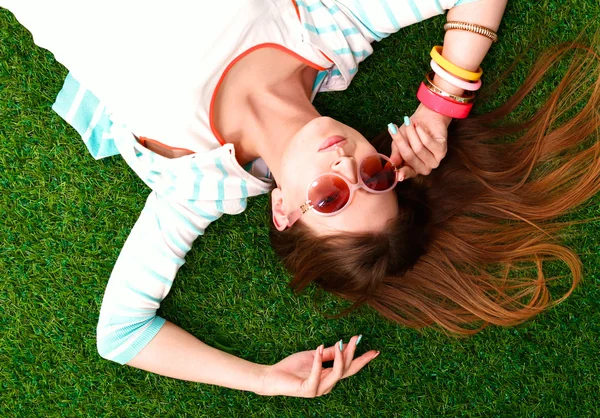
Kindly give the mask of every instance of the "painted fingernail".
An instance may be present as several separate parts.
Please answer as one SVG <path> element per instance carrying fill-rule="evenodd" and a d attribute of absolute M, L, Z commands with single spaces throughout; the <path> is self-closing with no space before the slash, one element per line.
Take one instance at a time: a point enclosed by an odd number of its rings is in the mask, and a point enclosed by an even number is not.
<path fill-rule="evenodd" d="M 355 345 L 358 345 L 360 342 L 362 338 L 362 335 L 363 334 L 359 335 L 355 343 Z"/>
<path fill-rule="evenodd" d="M 374 359 L 379 356 L 380 352 L 378 350 L 374 356 L 373 355 L 373 359 Z"/>
<path fill-rule="evenodd" d="M 389 123 L 388 126 L 388 131 L 393 135 L 394 135 L 398 133 L 398 130 L 394 123 Z"/>
<path fill-rule="evenodd" d="M 409 126 L 410 124 L 410 118 L 408 116 L 404 116 L 404 124 L 405 126 Z"/>
<path fill-rule="evenodd" d="M 343 340 L 341 340 L 340 339 L 339 344 L 340 351 L 343 351 Z"/>

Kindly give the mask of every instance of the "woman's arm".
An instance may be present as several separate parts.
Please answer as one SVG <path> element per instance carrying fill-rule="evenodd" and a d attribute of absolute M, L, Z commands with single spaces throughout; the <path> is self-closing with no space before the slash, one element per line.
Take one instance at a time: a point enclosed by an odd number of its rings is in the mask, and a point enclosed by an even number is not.
<path fill-rule="evenodd" d="M 268 395 L 312 397 L 328 393 L 341 378 L 348 377 L 357 372 L 376 356 L 376 351 L 370 351 L 355 359 L 354 354 L 357 337 L 353 337 L 342 352 L 340 345 L 293 354 L 277 364 L 269 366 L 252 363 L 208 346 L 184 330 L 156 315 L 161 302 L 167 296 L 175 276 L 193 242 L 210 222 L 203 215 L 197 219 L 185 208 L 161 198 L 157 193 L 152 192 L 120 254 L 106 289 L 98 326 L 98 350 L 102 356 L 113 361 L 174 378 L 216 385 Z M 334 360 L 334 368 L 322 369 L 322 362 Z"/>
<path fill-rule="evenodd" d="M 256 392 L 264 366 L 245 361 L 210 347 L 179 327 L 156 315 L 161 302 L 168 294 L 179 268 L 183 265 L 185 256 L 194 241 L 210 222 L 204 218 L 194 216 L 190 213 L 181 213 L 178 206 L 160 197 L 155 191 L 149 195 L 145 206 L 120 253 L 107 286 L 101 310 L 98 328 L 98 349 L 101 355 L 108 359 L 159 374 L 179 379 L 207 383 Z"/>
<path fill-rule="evenodd" d="M 272 366 L 268 366 L 252 363 L 208 346 L 172 323 L 166 322 L 158 334 L 128 365 L 159 374 L 179 379 L 217 385 L 229 388 L 254 392 L 261 395 L 273 396 L 280 395 L 302 397 L 314 397 L 329 393 L 340 379 L 351 377 L 377 356 L 378 352 L 370 351 L 355 359 L 354 354 L 359 338 L 354 335 L 342 350 L 341 341 L 328 348 L 321 346 L 315 350 L 297 353 Z M 333 361 L 333 368 L 322 369 L 322 362 Z"/>
<path fill-rule="evenodd" d="M 475 71 L 481 64 L 492 44 L 491 40 L 475 33 L 461 30 L 450 30 L 445 33 L 442 56 L 454 64 L 469 71 Z M 508 0 L 479 0 L 479 1 L 465 4 L 452 8 L 447 14 L 447 21 L 458 21 L 471 23 L 486 27 L 494 31 L 498 30 Z M 464 94 L 464 90 L 454 86 L 436 75 L 433 82 L 443 90 L 456 95 Z"/>
<path fill-rule="evenodd" d="M 399 181 L 413 177 L 419 174 L 426 175 L 438 166 L 446 154 L 447 146 L 447 130 L 452 118 L 438 113 L 421 104 L 410 118 L 410 125 L 403 125 L 396 130 L 392 128 L 390 132 L 394 141 L 392 160 L 398 163 L 404 162 L 404 166 L 398 173 Z M 476 71 L 482 62 L 492 44 L 491 40 L 476 33 L 459 30 L 450 30 L 445 33 L 442 56 L 446 59 L 459 67 L 471 71 Z M 447 15 L 447 21 L 458 21 L 476 24 L 497 31 L 508 0 L 479 0 L 474 2 L 462 4 L 451 8 Z M 460 96 L 464 93 L 464 90 L 449 83 L 436 74 L 434 78 L 434 84 L 446 92 Z"/>
<path fill-rule="evenodd" d="M 179 379 L 215 384 L 238 389 L 256 391 L 258 378 L 265 368 L 240 359 L 215 349 L 203 343 L 184 330 L 158 316 L 157 312 L 163 299 L 168 295 L 175 277 L 194 241 L 210 223 L 205 217 L 196 216 L 178 205 L 163 198 L 153 191 L 147 199 L 146 204 L 123 246 L 107 285 L 100 313 L 97 332 L 98 351 L 103 358 L 163 375 Z"/>
<path fill-rule="evenodd" d="M 262 379 L 267 370 L 267 366 L 252 363 L 216 349 L 205 344 L 187 332 L 172 323 L 167 321 L 158 333 L 143 350 L 126 365 L 162 375 L 178 379 L 205 383 L 258 393 L 262 390 Z"/>
<path fill-rule="evenodd" d="M 126 364 L 133 358 L 158 334 L 166 321 L 156 314 L 162 301 L 168 294 L 179 269 L 184 263 L 184 259 L 192 244 L 210 223 L 208 219 L 198 216 L 188 210 L 163 198 L 157 192 L 152 192 L 147 199 L 146 204 L 123 246 L 106 287 L 97 328 L 97 346 L 99 354 L 103 357 L 121 364 Z"/>

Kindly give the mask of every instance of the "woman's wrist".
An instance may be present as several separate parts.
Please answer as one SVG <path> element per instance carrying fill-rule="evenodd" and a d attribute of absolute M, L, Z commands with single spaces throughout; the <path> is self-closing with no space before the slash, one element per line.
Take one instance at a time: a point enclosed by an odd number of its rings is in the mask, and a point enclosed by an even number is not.
<path fill-rule="evenodd" d="M 446 127 L 449 125 L 453 118 L 439 113 L 429 108 L 422 103 L 420 103 L 415 114 L 419 114 L 419 117 L 423 117 L 424 113 L 428 115 L 425 117 L 429 117 L 434 118 L 441 121 L 445 123 Z"/>
<path fill-rule="evenodd" d="M 437 118 L 444 120 L 447 126 L 453 118 L 464 118 L 468 116 L 472 106 L 473 92 L 481 87 L 481 78 L 482 71 L 479 66 L 493 41 L 497 40 L 496 31 L 499 25 L 507 0 L 484 0 L 477 3 L 463 5 L 457 8 L 452 8 L 447 17 L 449 21 L 461 22 L 457 25 L 447 25 L 444 40 L 444 46 L 434 46 L 430 54 L 432 58 L 431 65 L 435 73 L 433 80 L 429 74 L 417 92 L 417 98 L 422 102 L 422 106 L 428 109 L 432 116 L 436 113 L 442 114 Z M 465 96 L 465 88 L 469 93 Z"/>
<path fill-rule="evenodd" d="M 266 365 L 256 364 L 256 368 L 257 378 L 253 379 L 255 383 L 255 387 L 252 390 L 255 394 L 263 396 L 268 395 L 265 386 L 265 381 L 268 374 L 272 367 L 271 365 Z"/>

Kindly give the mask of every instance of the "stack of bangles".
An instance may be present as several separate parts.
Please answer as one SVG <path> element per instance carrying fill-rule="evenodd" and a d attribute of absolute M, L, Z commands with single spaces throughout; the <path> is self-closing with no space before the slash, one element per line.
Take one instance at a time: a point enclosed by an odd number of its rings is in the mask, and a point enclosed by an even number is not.
<path fill-rule="evenodd" d="M 434 46 L 430 54 L 432 59 L 430 63 L 432 71 L 428 73 L 418 89 L 417 97 L 422 104 L 438 113 L 454 118 L 462 119 L 468 116 L 472 108 L 475 97 L 474 93 L 482 86 L 481 77 L 483 72 L 480 67 L 474 72 L 459 67 L 442 57 L 442 46 Z M 443 27 L 447 30 L 457 29 L 473 32 L 486 37 L 496 42 L 498 38 L 495 32 L 485 27 L 463 22 L 449 22 Z M 456 87 L 466 91 L 462 96 L 454 95 L 443 90 L 434 84 L 435 75 Z"/>

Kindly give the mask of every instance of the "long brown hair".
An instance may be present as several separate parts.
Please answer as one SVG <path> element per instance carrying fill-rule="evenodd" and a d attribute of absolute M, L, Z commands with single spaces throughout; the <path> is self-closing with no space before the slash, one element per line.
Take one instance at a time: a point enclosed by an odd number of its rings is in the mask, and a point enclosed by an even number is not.
<path fill-rule="evenodd" d="M 503 105 L 487 114 L 453 122 L 449 129 L 447 157 L 432 174 L 401 183 L 395 190 L 401 214 L 382 232 L 346 234 L 318 238 L 301 221 L 282 233 L 271 227 L 272 245 L 294 277 L 290 284 L 298 292 L 311 283 L 353 302 L 353 308 L 367 304 L 389 319 L 411 327 L 419 328 L 435 324 L 452 333 L 471 334 L 490 324 L 506 326 L 519 324 L 569 296 L 582 277 L 582 267 L 578 255 L 560 243 L 560 232 L 569 223 L 556 220 L 600 191 L 600 144 L 598 140 L 600 99 L 599 57 L 592 49 L 578 44 L 556 46 L 542 57 L 517 92 Z M 540 109 L 523 123 L 504 123 L 550 69 L 572 54 L 571 66 Z M 548 283 L 557 278 L 545 276 L 542 266 L 548 260 L 562 261 L 570 271 L 566 291 L 558 298 L 551 298 Z M 389 152 L 390 136 L 385 134 L 376 141 L 380 152 Z"/>

